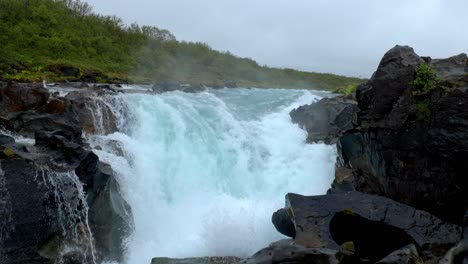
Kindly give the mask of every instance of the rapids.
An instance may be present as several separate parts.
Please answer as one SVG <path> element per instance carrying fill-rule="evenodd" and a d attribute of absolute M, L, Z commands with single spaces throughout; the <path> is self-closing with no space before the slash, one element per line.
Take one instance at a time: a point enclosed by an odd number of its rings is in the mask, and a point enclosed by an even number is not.
<path fill-rule="evenodd" d="M 139 94 L 122 94 L 106 101 L 118 118 L 120 132 L 106 135 L 90 136 L 88 140 L 102 160 L 111 164 L 121 185 L 123 194 L 132 209 L 134 225 L 134 232 L 126 241 L 126 263 L 132 264 L 149 263 L 155 256 L 178 257 L 187 257 L 223 255 L 246 257 L 274 241 L 284 238 L 271 223 L 271 214 L 284 205 L 284 195 L 290 191 L 306 195 L 324 194 L 329 187 L 333 177 L 336 155 L 334 147 L 321 144 L 305 144 L 306 132 L 290 122 L 289 112 L 294 108 L 326 96 L 327 93 L 298 90 L 274 89 L 239 89 L 210 90 L 193 94 L 178 92 L 170 92 L 159 95 Z"/>

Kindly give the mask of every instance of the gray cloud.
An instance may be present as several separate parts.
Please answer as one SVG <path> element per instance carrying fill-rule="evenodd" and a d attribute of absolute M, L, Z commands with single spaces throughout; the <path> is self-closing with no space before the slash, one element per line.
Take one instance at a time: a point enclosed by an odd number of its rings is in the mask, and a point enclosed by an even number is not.
<path fill-rule="evenodd" d="M 231 52 L 242 57 L 249 57 L 269 66 L 288 67 L 309 71 L 328 72 L 354 76 L 369 77 L 375 69 L 383 53 L 396 44 L 405 44 L 414 47 L 418 54 L 436 57 L 446 57 L 468 51 L 468 18 L 466 14 L 468 4 L 466 0 L 338 0 L 140 0 L 88 0 L 96 12 L 109 15 L 114 14 L 124 19 L 125 23 L 136 22 L 140 24 L 151 25 L 170 30 L 180 40 L 205 42 L 215 49 Z"/>

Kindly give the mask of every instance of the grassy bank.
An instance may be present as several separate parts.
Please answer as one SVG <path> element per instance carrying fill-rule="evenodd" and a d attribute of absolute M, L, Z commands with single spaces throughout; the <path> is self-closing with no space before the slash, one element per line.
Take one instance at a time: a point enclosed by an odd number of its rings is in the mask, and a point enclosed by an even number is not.
<path fill-rule="evenodd" d="M 299 88 L 335 90 L 357 85 L 361 79 L 328 74 L 306 72 L 289 69 L 272 68 L 260 65 L 252 59 L 238 57 L 228 52 L 219 52 L 212 49 L 207 44 L 178 41 L 170 32 L 152 26 L 124 25 L 120 18 L 113 16 L 104 16 L 94 13 L 88 4 L 71 0 L 0 0 L 0 80 L 39 81 L 45 79 L 51 81 L 75 81 L 79 80 L 103 82 L 137 82 L 146 83 L 167 81 L 189 83 L 221 83 L 225 80 L 232 80 L 243 86 Z"/>

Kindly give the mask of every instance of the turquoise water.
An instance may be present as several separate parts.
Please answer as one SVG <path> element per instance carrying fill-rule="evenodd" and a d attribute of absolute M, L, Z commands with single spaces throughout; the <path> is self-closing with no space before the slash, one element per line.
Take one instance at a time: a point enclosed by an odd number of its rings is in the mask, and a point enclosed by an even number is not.
<path fill-rule="evenodd" d="M 121 120 L 122 133 L 116 133 L 98 138 L 102 147 L 111 142 L 119 142 L 124 156 L 117 156 L 114 148 L 105 148 L 97 153 L 101 158 L 111 163 L 118 176 L 124 196 L 132 208 L 135 230 L 127 240 L 126 263 L 150 263 L 151 258 L 156 256 L 183 257 L 214 255 L 248 256 L 272 242 L 284 238 L 271 224 L 271 214 L 284 205 L 285 193 L 294 192 L 308 195 L 325 193 L 333 179 L 335 155 L 334 147 L 321 144 L 305 144 L 306 133 L 290 122 L 289 111 L 298 106 L 318 99 L 326 93 L 297 90 L 265 89 L 222 89 L 193 94 L 173 92 L 160 95 L 130 94 L 120 96 L 128 112 Z"/>

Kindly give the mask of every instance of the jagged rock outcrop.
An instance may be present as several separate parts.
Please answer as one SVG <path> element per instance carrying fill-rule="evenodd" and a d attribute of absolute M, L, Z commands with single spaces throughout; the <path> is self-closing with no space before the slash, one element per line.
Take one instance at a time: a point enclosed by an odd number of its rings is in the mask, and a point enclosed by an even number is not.
<path fill-rule="evenodd" d="M 310 248 L 324 248 L 339 250 L 342 244 L 349 241 L 354 243 L 356 254 L 360 258 L 378 261 L 392 252 L 410 244 L 415 244 L 427 254 L 436 254 L 442 248 L 448 249 L 459 242 L 461 234 L 460 226 L 445 222 L 430 214 L 391 200 L 387 198 L 356 192 L 338 192 L 320 196 L 303 196 L 289 193 L 286 197 L 286 208 L 291 216 L 290 220 L 295 228 L 296 234 L 294 240 L 295 244 L 301 245 Z"/>
<path fill-rule="evenodd" d="M 354 190 L 381 195 L 432 213 L 441 218 L 456 223 L 460 223 L 468 205 L 468 177 L 466 177 L 468 152 L 468 75 L 467 56 L 463 54 L 447 59 L 435 60 L 419 57 L 412 48 L 405 46 L 396 46 L 385 54 L 371 79 L 357 88 L 356 96 L 359 108 L 356 127 L 345 132 L 338 140 L 338 158 L 334 189 Z M 410 83 L 416 78 L 419 65 L 428 64 L 439 76 L 434 85 L 423 91 L 415 89 Z"/>
<path fill-rule="evenodd" d="M 358 110 L 356 102 L 352 100 L 346 99 L 338 95 L 337 97 L 325 98 L 309 105 L 304 105 L 292 110 L 290 114 L 293 123 L 297 124 L 302 128 L 307 131 L 308 135 L 307 140 L 308 143 L 319 142 L 323 142 L 327 144 L 332 144 L 336 143 L 338 137 L 345 131 L 353 128 L 356 121 L 356 114 Z"/>
<path fill-rule="evenodd" d="M 82 135 L 86 122 L 91 122 L 93 127 L 93 101 L 96 95 L 116 94 L 109 89 L 99 90 L 95 88 L 88 88 L 77 92 L 67 98 L 55 97 L 41 84 L 21 84 L 9 83 L 0 85 L 1 102 L 0 107 L 0 124 L 1 128 L 0 145 L 0 264 L 19 263 L 46 263 L 60 261 L 64 263 L 80 263 L 104 260 L 121 261 L 123 252 L 123 240 L 129 233 L 131 226 L 131 214 L 128 206 L 120 194 L 120 187 L 112 172 L 89 148 L 82 140 Z M 104 131 L 103 127 L 112 129 L 112 125 L 106 126 L 101 123 L 100 132 Z M 26 137 L 26 140 L 16 141 L 19 136 Z M 114 119 L 105 117 L 108 122 L 112 123 Z"/>
<path fill-rule="evenodd" d="M 50 260 L 57 260 L 64 257 L 67 253 L 80 252 L 82 260 L 90 260 L 91 241 L 86 224 L 87 213 L 81 209 L 86 201 L 77 184 L 78 180 L 72 171 L 58 172 L 48 169 L 45 164 L 41 163 L 41 159 L 36 159 L 37 154 L 29 151 L 27 147 L 17 143 L 10 143 L 2 146 L 2 154 L 0 158 L 1 171 L 0 176 L 0 199 L 2 204 L 0 228 L 1 232 L 0 239 L 0 263 L 44 263 Z M 51 243 L 51 239 L 55 241 L 56 246 L 45 254 L 44 246 Z M 68 247 L 68 251 L 57 250 Z"/>

